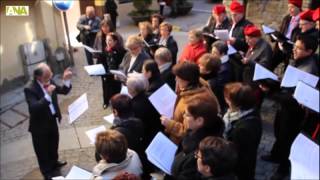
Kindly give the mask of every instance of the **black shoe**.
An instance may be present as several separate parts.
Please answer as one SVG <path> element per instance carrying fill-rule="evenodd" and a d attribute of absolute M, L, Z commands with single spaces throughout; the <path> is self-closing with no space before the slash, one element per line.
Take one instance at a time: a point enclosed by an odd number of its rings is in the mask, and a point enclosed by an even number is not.
<path fill-rule="evenodd" d="M 44 180 L 52 180 L 53 177 L 55 177 L 51 174 L 45 174 L 44 176 Z"/>
<path fill-rule="evenodd" d="M 56 168 L 54 169 L 61 168 L 63 166 L 64 166 L 68 163 L 65 161 L 57 161 L 54 167 Z"/>
<path fill-rule="evenodd" d="M 273 155 L 268 154 L 266 155 L 262 155 L 261 158 L 263 161 L 274 163 L 279 163 L 281 162 L 277 159 L 273 157 L 271 156 Z"/>
<path fill-rule="evenodd" d="M 60 169 L 57 168 L 45 174 L 44 175 L 44 179 L 47 180 L 52 180 L 53 177 L 61 176 L 62 175 Z M 59 162 L 60 165 L 61 163 L 64 164 L 62 162 Z M 65 164 L 67 163 L 65 162 L 64 162 Z"/>

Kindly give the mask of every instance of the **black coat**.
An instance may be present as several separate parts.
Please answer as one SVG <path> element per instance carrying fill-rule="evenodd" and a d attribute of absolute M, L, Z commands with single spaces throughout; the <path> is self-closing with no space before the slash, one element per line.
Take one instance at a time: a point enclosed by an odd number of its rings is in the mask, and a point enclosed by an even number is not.
<path fill-rule="evenodd" d="M 217 74 L 212 73 L 208 75 L 201 75 L 202 78 L 206 80 L 210 86 L 211 90 L 213 91 L 217 98 L 219 102 L 222 113 L 222 114 L 226 111 L 227 105 L 224 98 L 224 94 L 223 93 L 225 84 L 226 84 L 232 81 L 233 80 L 232 76 L 233 76 L 232 68 L 230 62 L 228 61 L 222 64 L 221 63 L 220 69 Z"/>
<path fill-rule="evenodd" d="M 244 18 L 238 22 L 235 26 L 232 32 L 232 37 L 236 38 L 236 40 L 233 46 L 236 50 L 244 52 L 247 52 L 248 48 L 248 46 L 245 40 L 244 29 L 246 26 L 252 24 L 252 23 Z"/>
<path fill-rule="evenodd" d="M 319 60 L 317 55 L 312 55 L 307 57 L 306 57 L 302 59 L 297 60 L 293 60 L 291 61 L 291 65 L 305 72 L 315 75 L 315 76 L 319 76 L 319 67 L 317 63 Z"/>
<path fill-rule="evenodd" d="M 170 86 L 173 91 L 175 91 L 176 83 L 175 79 L 175 75 L 172 72 L 172 66 L 170 66 L 170 67 L 162 72 L 161 75 L 160 74 L 162 80 Z"/>
<path fill-rule="evenodd" d="M 291 19 L 292 18 L 289 14 L 284 17 L 280 26 L 280 34 L 281 32 L 284 36 L 287 33 Z M 299 25 L 297 25 L 292 31 L 291 37 L 290 40 L 294 42 L 294 41 L 296 38 L 299 32 L 300 32 Z"/>
<path fill-rule="evenodd" d="M 61 115 L 60 110 L 58 105 L 58 101 L 57 94 L 68 94 L 71 89 L 71 85 L 69 88 L 66 86 L 60 86 L 51 81 L 51 84 L 55 85 L 56 89 L 52 93 L 51 97 L 52 99 L 52 103 L 56 112 L 54 117 L 51 112 L 49 107 L 50 103 L 45 99 L 45 95 L 37 81 L 33 79 L 24 89 L 25 95 L 28 106 L 30 117 L 29 131 L 32 133 L 45 133 L 58 130 L 57 124 L 56 119 L 57 117 L 60 123 Z"/>
<path fill-rule="evenodd" d="M 147 96 L 144 92 L 141 93 L 132 98 L 132 105 L 135 118 L 136 117 L 142 120 L 143 123 L 145 128 L 145 136 L 144 134 L 146 144 L 149 144 L 156 134 L 160 131 L 162 131 L 163 128 L 160 121 L 160 116 L 159 114 L 150 102 Z"/>
<path fill-rule="evenodd" d="M 112 96 L 120 92 L 121 90 L 121 82 L 114 79 L 114 75 L 109 72 L 111 70 L 117 70 L 119 67 L 126 52 L 126 50 L 122 48 L 118 48 L 120 49 L 114 49 L 110 51 L 104 51 L 98 60 L 97 64 L 102 64 L 104 67 L 107 74 L 106 75 L 102 75 L 102 80 L 103 96 L 104 104 L 107 105 L 109 104 L 109 100 L 110 100 Z"/>
<path fill-rule="evenodd" d="M 131 56 L 130 52 L 127 52 L 124 57 L 121 64 L 120 63 L 119 69 L 121 69 L 126 75 L 135 71 L 141 74 L 144 61 L 150 59 L 150 57 L 143 49 L 140 54 L 137 57 L 131 69 L 129 70 L 131 58 Z"/>
<path fill-rule="evenodd" d="M 261 137 L 262 133 L 262 124 L 259 113 L 256 109 L 254 111 L 246 115 L 238 120 L 231 122 L 231 129 L 226 132 L 227 139 L 235 144 L 238 151 L 238 159 L 236 169 L 236 174 L 239 180 L 249 180 L 254 179 L 255 174 L 256 160 L 257 156 L 257 152 Z"/>
<path fill-rule="evenodd" d="M 190 129 L 189 131 L 188 129 L 187 133 L 183 139 L 181 144 L 180 144 L 171 169 L 172 176 L 166 176 L 165 180 L 166 179 L 188 180 L 192 180 L 200 178 L 200 174 L 197 170 L 197 161 L 195 157 L 194 158 L 194 154 L 201 140 L 208 136 L 221 136 L 221 134 L 223 130 L 224 125 L 222 121 L 218 121 L 220 122 L 215 124 L 217 127 L 212 128 L 206 127 L 208 128 L 202 128 L 198 129 L 195 133 L 191 133 Z"/>
<path fill-rule="evenodd" d="M 149 86 L 147 91 L 146 93 L 149 97 L 152 94 L 161 87 L 164 83 L 164 82 L 161 78 L 160 76 L 156 77 L 153 77 L 149 79 Z"/>
<path fill-rule="evenodd" d="M 110 14 L 111 17 L 116 16 L 118 16 L 117 10 L 118 6 L 117 5 L 114 1 L 115 0 L 106 0 L 104 6 L 104 13 L 106 14 Z"/>
<path fill-rule="evenodd" d="M 156 50 L 159 46 L 158 45 L 159 37 L 157 35 L 153 34 L 149 34 L 145 39 L 144 37 L 145 45 L 144 49 L 149 55 L 149 56 L 153 58 L 153 56 Z M 141 33 L 139 36 L 141 37 Z"/>
<path fill-rule="evenodd" d="M 230 29 L 231 25 L 231 23 L 229 19 L 227 18 L 218 26 L 216 28 L 216 23 L 215 19 L 211 16 L 210 15 L 208 22 L 207 27 L 206 25 L 203 29 L 203 32 L 209 33 L 213 34 L 214 32 L 214 30 L 219 29 Z"/>
<path fill-rule="evenodd" d="M 214 43 L 217 39 L 216 40 L 215 36 L 210 36 L 213 35 L 215 30 L 228 29 L 226 30 L 230 29 L 231 25 L 231 23 L 229 19 L 227 17 L 221 24 L 216 27 L 216 23 L 215 19 L 211 16 L 210 15 L 207 25 L 201 30 L 205 33 L 211 34 L 209 35 L 204 34 L 204 41 L 207 47 L 207 51 L 210 52 L 212 47 L 211 48 L 212 43 Z"/>
<path fill-rule="evenodd" d="M 204 177 L 202 176 L 200 180 L 237 180 L 236 176 L 232 174 L 231 174 L 229 175 L 228 175 L 217 177 L 212 176 L 208 177 Z"/>
<path fill-rule="evenodd" d="M 307 36 L 309 36 L 313 38 L 318 40 L 319 38 L 319 31 L 317 29 L 313 28 L 311 29 L 310 29 L 303 33 L 301 31 L 300 35 Z M 295 41 L 297 39 L 296 37 Z"/>
<path fill-rule="evenodd" d="M 285 42 L 283 46 L 285 49 L 284 51 L 280 50 L 279 46 L 276 43 L 273 50 L 273 55 L 271 69 L 272 71 L 279 64 L 283 61 L 285 62 L 285 65 L 287 65 L 291 56 L 292 52 L 292 45 L 286 42 Z M 292 18 L 289 14 L 284 17 L 280 26 L 279 32 L 284 36 L 287 33 L 291 19 Z M 295 42 L 296 39 L 301 30 L 300 29 L 298 24 L 292 31 L 290 41 Z M 274 42 L 273 38 L 270 38 L 272 42 L 273 40 Z"/>
<path fill-rule="evenodd" d="M 173 37 L 171 36 L 169 36 L 167 40 L 166 45 L 165 47 L 169 49 L 171 53 L 172 57 L 172 63 L 175 64 L 176 64 L 177 59 L 178 47 L 177 43 Z"/>
<path fill-rule="evenodd" d="M 113 126 L 110 128 L 116 130 L 123 134 L 126 138 L 128 143 L 128 148 L 129 148 L 135 151 L 140 155 L 144 153 L 144 147 L 148 146 L 147 145 L 143 145 L 144 128 L 143 122 L 139 119 L 132 117 L 128 117 L 130 118 L 115 118 L 114 121 Z"/>
<path fill-rule="evenodd" d="M 115 70 L 119 69 L 120 64 L 121 64 L 124 57 L 127 51 L 123 48 L 119 48 L 117 49 L 113 49 L 110 51 L 104 51 L 104 57 L 106 58 L 101 61 L 98 61 L 98 63 L 102 63 L 105 68 L 107 73 L 110 70 Z"/>

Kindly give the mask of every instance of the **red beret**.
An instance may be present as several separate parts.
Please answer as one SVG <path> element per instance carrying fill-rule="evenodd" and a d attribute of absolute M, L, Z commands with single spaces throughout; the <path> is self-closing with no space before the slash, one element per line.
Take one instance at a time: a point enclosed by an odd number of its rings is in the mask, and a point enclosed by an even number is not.
<path fill-rule="evenodd" d="M 256 37 L 260 37 L 261 35 L 261 33 L 260 28 L 259 30 L 256 26 L 252 25 L 247 25 L 244 29 L 244 34 L 247 36 Z"/>
<path fill-rule="evenodd" d="M 292 4 L 301 9 L 302 7 L 302 0 L 288 0 L 288 3 L 291 4 Z"/>
<path fill-rule="evenodd" d="M 320 19 L 320 7 L 318 7 L 315 11 L 314 9 L 313 16 L 312 17 L 313 21 L 319 21 Z"/>
<path fill-rule="evenodd" d="M 217 4 L 219 5 L 216 5 L 212 8 L 212 12 L 218 15 L 220 15 L 222 13 L 226 13 L 225 6 L 221 4 Z"/>
<path fill-rule="evenodd" d="M 300 18 L 300 20 L 313 21 L 313 12 L 315 11 L 311 10 L 306 10 L 304 11 L 299 14 Z"/>
<path fill-rule="evenodd" d="M 230 11 L 232 12 L 239 13 L 243 13 L 244 11 L 244 6 L 237 1 L 235 1 L 235 0 L 231 2 L 230 7 Z"/>

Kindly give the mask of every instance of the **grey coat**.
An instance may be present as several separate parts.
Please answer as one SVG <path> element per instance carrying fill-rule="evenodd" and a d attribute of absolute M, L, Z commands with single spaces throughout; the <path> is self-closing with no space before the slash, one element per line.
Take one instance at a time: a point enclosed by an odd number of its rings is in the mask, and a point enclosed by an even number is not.
<path fill-rule="evenodd" d="M 258 63 L 268 69 L 270 69 L 271 65 L 271 61 L 272 55 L 273 54 L 272 49 L 269 43 L 265 40 L 261 38 L 257 43 L 250 54 L 247 57 L 249 60 L 248 64 L 245 65 L 243 71 L 243 81 L 246 82 L 252 82 L 253 76 L 254 74 L 255 64 Z"/>

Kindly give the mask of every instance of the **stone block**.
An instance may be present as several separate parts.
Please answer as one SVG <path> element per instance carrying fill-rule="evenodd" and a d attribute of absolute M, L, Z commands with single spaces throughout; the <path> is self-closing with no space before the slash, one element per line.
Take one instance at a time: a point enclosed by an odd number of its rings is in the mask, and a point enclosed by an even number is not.
<path fill-rule="evenodd" d="M 13 107 L 14 110 L 22 114 L 23 115 L 27 116 L 28 118 L 29 115 L 28 106 L 26 102 L 23 102 Z"/>
<path fill-rule="evenodd" d="M 8 130 L 10 128 L 8 126 L 2 123 L 0 123 L 0 128 L 1 132 Z"/>
<path fill-rule="evenodd" d="M 36 156 L 35 155 L 32 144 L 31 136 L 27 136 L 29 137 L 16 141 L 15 141 L 5 145 L 6 146 L 1 146 L 1 165 L 4 164 L 21 160 L 32 157 Z"/>
<path fill-rule="evenodd" d="M 7 125 L 12 128 L 13 127 L 14 127 L 18 124 L 27 119 L 27 118 L 11 110 L 9 110 L 5 112 L 0 115 L 0 119 L 3 124 Z"/>
<path fill-rule="evenodd" d="M 68 128 L 70 129 L 66 129 L 60 130 L 59 148 L 59 151 L 64 150 L 79 148 L 80 148 L 80 146 L 77 135 L 74 128 Z"/>

